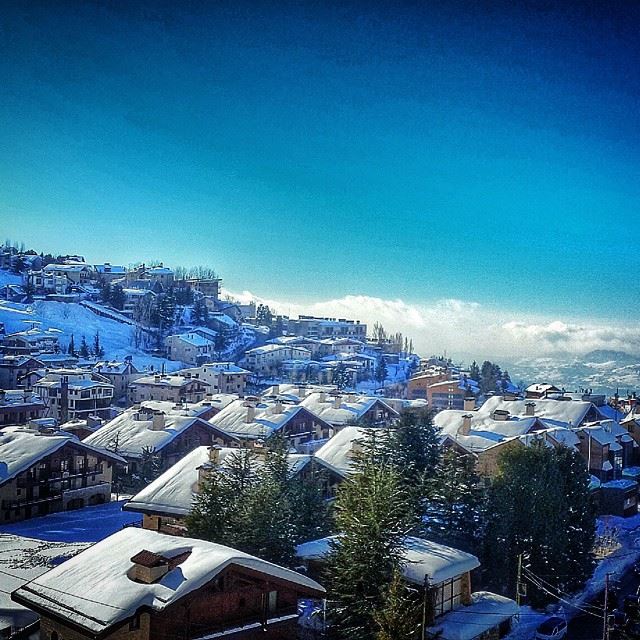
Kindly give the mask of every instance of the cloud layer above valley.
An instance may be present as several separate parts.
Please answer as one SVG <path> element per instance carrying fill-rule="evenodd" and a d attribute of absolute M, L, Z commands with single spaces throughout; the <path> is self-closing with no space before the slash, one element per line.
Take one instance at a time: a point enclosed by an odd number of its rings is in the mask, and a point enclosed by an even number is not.
<path fill-rule="evenodd" d="M 247 291 L 241 293 L 225 291 L 228 296 L 243 302 L 255 301 L 267 304 L 278 312 L 294 317 L 301 314 L 346 318 L 357 318 L 370 325 L 378 321 L 390 332 L 400 331 L 413 339 L 416 351 L 423 355 L 447 353 L 456 358 L 471 356 L 476 358 L 538 356 L 566 353 L 581 355 L 597 349 L 624 351 L 631 354 L 640 354 L 640 327 L 608 324 L 602 321 L 579 321 L 548 316 L 516 313 L 482 305 L 478 303 L 453 299 L 443 299 L 428 303 L 411 304 L 399 299 L 385 299 L 363 295 L 348 295 L 340 298 L 303 304 L 262 298 Z"/>

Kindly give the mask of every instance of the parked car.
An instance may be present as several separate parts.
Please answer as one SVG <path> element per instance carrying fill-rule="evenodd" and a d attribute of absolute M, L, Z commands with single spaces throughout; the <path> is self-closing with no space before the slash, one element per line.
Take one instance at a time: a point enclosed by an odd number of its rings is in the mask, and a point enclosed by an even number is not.
<path fill-rule="evenodd" d="M 567 621 L 557 616 L 552 616 L 544 621 L 537 627 L 535 636 L 536 640 L 560 640 L 565 637 L 567 630 Z"/>

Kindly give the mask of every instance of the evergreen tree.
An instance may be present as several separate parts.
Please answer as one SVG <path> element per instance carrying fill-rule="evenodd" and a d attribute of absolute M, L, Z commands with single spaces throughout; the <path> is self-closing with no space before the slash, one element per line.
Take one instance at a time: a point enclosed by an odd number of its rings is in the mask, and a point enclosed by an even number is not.
<path fill-rule="evenodd" d="M 259 304 L 256 311 L 256 320 L 258 325 L 263 326 L 271 326 L 273 319 L 273 315 L 268 305 Z"/>
<path fill-rule="evenodd" d="M 97 357 L 103 357 L 105 352 L 101 345 L 99 336 L 99 332 L 97 331 L 94 336 L 93 349 L 93 355 Z"/>
<path fill-rule="evenodd" d="M 402 542 L 416 524 L 412 499 L 400 474 L 386 459 L 385 447 L 378 447 L 376 430 L 372 430 L 363 443 L 363 452 L 356 457 L 353 476 L 339 488 L 336 503 L 336 525 L 340 535 L 333 544 L 328 560 L 327 578 L 330 591 L 330 617 L 339 637 L 354 640 L 372 640 L 379 629 L 374 615 L 382 608 L 388 586 L 402 562 Z"/>
<path fill-rule="evenodd" d="M 475 381 L 478 382 L 480 381 L 480 369 L 476 361 L 474 360 L 470 366 L 469 375 L 470 378 Z"/>
<path fill-rule="evenodd" d="M 101 281 L 100 284 L 100 299 L 106 304 L 110 303 L 111 299 L 112 291 L 111 285 L 109 282 Z"/>
<path fill-rule="evenodd" d="M 82 358 L 88 358 L 90 355 L 89 349 L 84 334 L 82 337 L 81 344 L 79 352 L 79 356 Z"/>
<path fill-rule="evenodd" d="M 109 300 L 112 307 L 117 310 L 122 310 L 124 307 L 125 299 L 125 295 L 123 287 L 118 284 L 116 284 L 112 287 Z"/>
<path fill-rule="evenodd" d="M 486 503 L 486 490 L 481 479 L 476 472 L 476 462 L 474 457 L 468 454 L 462 454 L 453 449 L 447 449 L 442 456 L 437 471 L 429 482 L 427 506 L 425 512 L 425 530 L 429 539 L 437 539 L 451 546 L 472 550 L 481 542 L 484 534 L 484 522 Z"/>
<path fill-rule="evenodd" d="M 517 447 L 509 450 L 502 455 L 499 462 L 499 473 L 490 490 L 487 514 L 487 550 L 492 570 L 491 578 L 497 588 L 510 593 L 514 591 L 518 555 L 523 554 L 525 566 L 536 575 L 543 576 L 550 583 L 575 588 L 582 585 L 591 565 L 591 553 L 589 541 L 594 534 L 595 520 L 592 510 L 588 508 L 590 501 L 585 464 L 581 457 L 568 455 L 565 451 L 547 447 L 541 442 L 535 442 L 529 447 Z M 547 604 L 550 596 L 541 590 L 531 587 L 529 591 L 530 603 L 535 606 Z M 582 515 L 576 512 L 582 508 Z"/>
<path fill-rule="evenodd" d="M 192 320 L 194 324 L 206 326 L 209 320 L 209 312 L 206 303 L 205 299 L 203 297 L 199 297 L 194 301 L 192 315 Z"/>
<path fill-rule="evenodd" d="M 67 350 L 69 355 L 75 356 L 75 349 L 74 336 L 72 332 L 70 339 L 69 345 Z"/>
<path fill-rule="evenodd" d="M 343 390 L 350 386 L 352 382 L 352 377 L 347 368 L 345 364 L 341 362 L 337 365 L 333 371 L 332 382 L 336 386 L 338 390 Z"/>
<path fill-rule="evenodd" d="M 374 620 L 378 627 L 376 640 L 419 640 L 421 636 L 421 612 L 422 606 L 421 599 L 417 590 L 408 586 L 400 571 L 395 569 L 390 583 L 384 595 L 381 608 L 374 612 Z"/>
<path fill-rule="evenodd" d="M 156 479 L 162 472 L 162 468 L 160 456 L 153 447 L 143 447 L 141 454 L 141 461 L 139 481 L 139 485 L 141 488 L 145 487 Z"/>
<path fill-rule="evenodd" d="M 378 383 L 382 385 L 387 377 L 388 371 L 387 372 L 386 360 L 384 356 L 381 356 L 378 360 L 376 367 L 375 374 L 375 378 L 378 382 Z"/>

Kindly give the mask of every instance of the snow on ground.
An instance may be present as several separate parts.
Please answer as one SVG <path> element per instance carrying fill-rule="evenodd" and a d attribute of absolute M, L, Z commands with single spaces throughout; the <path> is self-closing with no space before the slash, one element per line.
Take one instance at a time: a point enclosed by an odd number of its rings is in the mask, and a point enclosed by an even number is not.
<path fill-rule="evenodd" d="M 582 591 L 567 601 L 572 604 L 560 603 L 555 607 L 550 607 L 549 611 L 563 611 L 569 620 L 579 610 L 575 607 L 583 606 L 592 600 L 604 590 L 606 575 L 610 573 L 611 579 L 621 578 L 624 573 L 640 558 L 640 514 L 626 518 L 614 516 L 607 516 L 598 518 L 597 529 L 599 536 L 606 529 L 610 531 L 614 530 L 618 545 L 613 552 L 604 558 L 597 564 L 593 576 L 587 583 Z M 528 640 L 533 637 L 537 626 L 546 618 L 547 614 L 537 612 L 529 607 L 523 606 L 521 608 L 520 623 L 514 623 L 513 631 L 507 636 L 507 640 Z"/>
<path fill-rule="evenodd" d="M 22 285 L 23 281 L 21 276 L 10 272 L 5 270 L 0 270 L 0 287 L 7 285 Z"/>
<path fill-rule="evenodd" d="M 128 355 L 132 355 L 134 364 L 141 369 L 152 366 L 156 369 L 161 369 L 163 362 L 167 371 L 174 371 L 182 364 L 149 355 L 134 346 L 134 328 L 130 325 L 97 315 L 79 304 L 48 301 L 37 301 L 27 305 L 0 300 L 0 322 L 3 322 L 7 333 L 29 329 L 34 322 L 42 329 L 53 328 L 61 330 L 60 342 L 61 348 L 65 350 L 73 333 L 77 349 L 84 334 L 88 344 L 92 344 L 97 331 L 100 336 L 100 341 L 105 351 L 105 358 L 111 360 L 121 360 Z"/>
<path fill-rule="evenodd" d="M 37 615 L 24 607 L 11 601 L 10 593 L 16 589 L 44 573 L 61 562 L 87 548 L 89 544 L 81 543 L 47 542 L 0 532 L 0 600 L 0 629 L 9 625 L 19 627 L 28 624 L 36 619 Z"/>
<path fill-rule="evenodd" d="M 100 505 L 87 507 L 77 510 L 56 513 L 8 525 L 0 526 L 0 534 L 10 534 L 34 538 L 41 540 L 73 543 L 80 542 L 97 542 L 122 529 L 124 525 L 141 521 L 140 514 L 122 511 L 122 506 L 126 500 L 120 500 Z"/>

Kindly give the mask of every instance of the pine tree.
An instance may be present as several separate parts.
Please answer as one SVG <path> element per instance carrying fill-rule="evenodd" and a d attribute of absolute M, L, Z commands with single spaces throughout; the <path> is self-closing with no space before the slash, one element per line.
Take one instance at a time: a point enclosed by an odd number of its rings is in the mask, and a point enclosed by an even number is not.
<path fill-rule="evenodd" d="M 401 572 L 396 569 L 393 573 L 392 579 L 384 595 L 381 608 L 374 612 L 374 620 L 378 627 L 376 640 L 419 640 L 421 636 L 421 599 L 416 589 L 409 587 L 403 579 Z"/>
<path fill-rule="evenodd" d="M 462 454 L 453 449 L 448 449 L 443 454 L 436 472 L 428 484 L 428 498 L 425 513 L 425 528 L 428 538 L 440 540 L 451 546 L 474 550 L 483 538 L 486 501 L 486 490 L 481 479 L 476 472 L 476 462 L 474 457 L 468 454 Z"/>
<path fill-rule="evenodd" d="M 333 371 L 332 382 L 337 388 L 339 390 L 343 390 L 351 385 L 352 379 L 350 374 L 345 364 L 339 363 Z"/>
<path fill-rule="evenodd" d="M 116 284 L 112 287 L 109 300 L 112 307 L 118 310 L 122 310 L 124 307 L 125 299 L 125 295 L 123 287 L 118 284 Z"/>
<path fill-rule="evenodd" d="M 192 319 L 194 324 L 206 326 L 209 320 L 209 313 L 208 308 L 205 301 L 203 297 L 198 297 L 194 302 L 192 314 Z"/>
<path fill-rule="evenodd" d="M 376 443 L 375 430 L 363 443 L 363 451 L 355 459 L 355 474 L 339 488 L 336 504 L 336 525 L 340 535 L 333 544 L 328 560 L 327 578 L 330 591 L 330 614 L 338 636 L 355 640 L 372 640 L 379 629 L 374 614 L 382 608 L 386 592 L 395 572 L 402 565 L 402 542 L 416 524 L 416 520 L 411 497 L 401 476 L 389 462 L 385 462 L 386 454 Z"/>
<path fill-rule="evenodd" d="M 70 339 L 69 345 L 67 350 L 69 355 L 75 356 L 75 349 L 74 336 L 72 332 Z"/>
<path fill-rule="evenodd" d="M 480 369 L 476 361 L 474 360 L 470 366 L 469 373 L 469 377 L 473 380 L 477 382 L 481 381 L 480 380 Z"/>
<path fill-rule="evenodd" d="M 499 462 L 499 474 L 491 487 L 487 512 L 487 550 L 492 569 L 492 578 L 497 588 L 513 593 L 514 589 L 518 554 L 522 553 L 527 568 L 535 574 L 542 576 L 550 583 L 574 588 L 583 584 L 591 563 L 590 541 L 594 535 L 595 519 L 590 508 L 585 463 L 581 458 L 547 447 L 541 442 L 535 442 L 530 446 L 513 448 L 502 455 Z M 549 594 L 532 587 L 529 591 L 530 603 L 536 606 L 549 602 Z"/>
<path fill-rule="evenodd" d="M 385 357 L 381 356 L 378 360 L 376 367 L 375 374 L 375 378 L 379 384 L 383 384 L 388 374 Z"/>
<path fill-rule="evenodd" d="M 84 334 L 82 337 L 81 344 L 79 352 L 80 357 L 83 358 L 88 358 L 90 355 L 89 349 Z"/>
<path fill-rule="evenodd" d="M 104 356 L 104 350 L 100 343 L 99 332 L 96 332 L 94 336 L 93 347 L 93 355 L 98 358 Z"/>
<path fill-rule="evenodd" d="M 160 456 L 154 447 L 143 447 L 141 454 L 141 462 L 139 483 L 141 488 L 146 486 L 155 480 L 162 472 L 162 468 Z"/>

